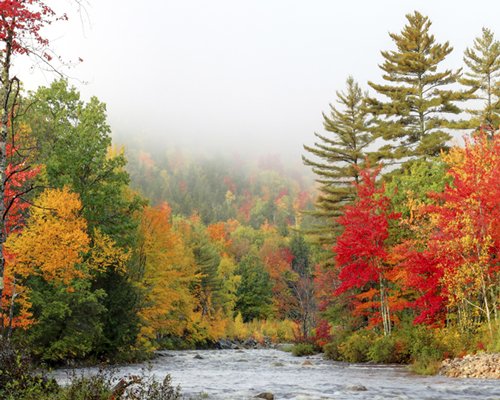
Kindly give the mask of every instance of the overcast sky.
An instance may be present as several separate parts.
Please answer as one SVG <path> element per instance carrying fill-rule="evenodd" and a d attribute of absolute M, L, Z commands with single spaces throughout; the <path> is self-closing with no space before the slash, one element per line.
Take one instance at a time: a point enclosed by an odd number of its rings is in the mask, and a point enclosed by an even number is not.
<path fill-rule="evenodd" d="M 381 81 L 378 65 L 381 61 L 380 50 L 394 49 L 388 33 L 400 31 L 406 22 L 405 15 L 417 9 L 433 21 L 432 31 L 439 42 L 449 41 L 455 48 L 446 66 L 460 67 L 463 52 L 481 32 L 483 26 L 493 29 L 499 38 L 500 0 L 484 0 L 382 0 L 246 0 L 164 0 L 136 1 L 88 0 L 85 13 L 80 16 L 72 14 L 71 19 L 50 33 L 54 50 L 67 59 L 83 58 L 84 62 L 66 73 L 77 79 L 69 80 L 87 97 L 94 95 L 107 104 L 110 124 L 118 137 L 127 135 L 168 148 L 181 147 L 195 151 L 225 149 L 243 154 L 256 148 L 265 154 L 279 154 L 299 159 L 303 144 L 313 141 L 313 132 L 322 130 L 321 114 L 335 98 L 335 91 L 343 88 L 347 75 L 352 75 L 365 87 L 368 80 Z M 54 75 L 30 72 L 19 63 L 19 75 L 29 89 L 50 82 Z M 58 10 L 69 8 L 70 0 L 54 0 Z"/>

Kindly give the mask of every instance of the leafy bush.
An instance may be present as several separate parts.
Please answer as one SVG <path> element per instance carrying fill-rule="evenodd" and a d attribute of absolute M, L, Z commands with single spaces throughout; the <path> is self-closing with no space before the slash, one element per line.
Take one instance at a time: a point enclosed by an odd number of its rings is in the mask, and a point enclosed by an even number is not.
<path fill-rule="evenodd" d="M 9 340 L 0 340 L 0 398 L 7 400 L 32 399 L 39 398 L 46 393 L 51 394 L 58 390 L 58 385 L 54 380 L 48 379 L 42 373 L 36 372 L 31 359 L 28 355 L 18 349 Z"/>
<path fill-rule="evenodd" d="M 410 357 L 407 344 L 404 339 L 398 338 L 396 334 L 391 336 L 383 336 L 376 339 L 373 343 L 368 352 L 369 360 L 378 363 L 406 363 L 409 361 Z"/>
<path fill-rule="evenodd" d="M 316 349 L 314 345 L 309 343 L 298 343 L 293 346 L 292 350 L 292 354 L 299 357 L 304 356 L 312 355 L 316 353 L 317 353 Z"/>
<path fill-rule="evenodd" d="M 349 336 L 338 348 L 342 359 L 344 361 L 356 363 L 363 362 L 367 362 L 369 359 L 368 353 L 374 341 L 374 333 L 370 331 L 362 330 L 364 331 L 358 331 Z"/>
<path fill-rule="evenodd" d="M 351 333 L 342 331 L 341 332 L 337 332 L 332 337 L 329 343 L 323 346 L 324 356 L 327 360 L 328 359 L 339 361 L 343 361 L 342 355 L 340 351 L 340 346 L 346 339 Z"/>

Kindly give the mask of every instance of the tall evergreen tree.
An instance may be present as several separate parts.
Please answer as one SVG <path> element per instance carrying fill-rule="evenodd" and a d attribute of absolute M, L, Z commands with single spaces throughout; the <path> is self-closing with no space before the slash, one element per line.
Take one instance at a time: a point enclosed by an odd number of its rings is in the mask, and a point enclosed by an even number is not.
<path fill-rule="evenodd" d="M 484 102 L 484 108 L 477 110 L 466 110 L 474 117 L 468 121 L 467 127 L 477 129 L 481 127 L 486 130 L 491 134 L 500 127 L 500 42 L 495 40 L 493 32 L 486 28 L 483 28 L 481 37 L 476 38 L 472 47 L 465 50 L 464 57 L 464 61 L 468 69 L 460 83 L 471 88 L 474 92 L 473 98 Z"/>
<path fill-rule="evenodd" d="M 355 192 L 353 182 L 358 182 L 359 178 L 357 167 L 363 164 L 366 154 L 366 148 L 374 140 L 368 130 L 367 113 L 364 107 L 365 96 L 360 87 L 353 78 L 348 77 L 346 91 L 336 93 L 339 107 L 330 104 L 330 115 L 323 113 L 323 123 L 326 134 L 315 133 L 317 140 L 313 146 L 304 145 L 304 149 L 311 155 L 302 157 L 305 165 L 311 166 L 313 171 L 316 175 L 320 193 L 315 204 L 315 210 L 309 213 L 317 218 L 317 223 L 308 233 L 316 235 L 320 244 L 332 246 L 339 231 L 339 226 L 334 219 L 339 216 L 344 205 L 354 200 Z"/>
<path fill-rule="evenodd" d="M 429 32 L 431 25 L 430 19 L 416 11 L 406 16 L 408 22 L 400 34 L 390 33 L 397 50 L 381 51 L 384 61 L 380 66 L 385 83 L 381 84 L 369 82 L 370 87 L 388 100 L 370 97 L 367 102 L 371 112 L 376 118 L 376 134 L 389 142 L 380 150 L 380 157 L 388 159 L 398 159 L 410 157 L 436 156 L 445 146 L 451 135 L 444 129 L 450 126 L 447 116 L 459 114 L 461 110 L 455 103 L 468 97 L 466 93 L 452 89 L 450 85 L 454 84 L 460 78 L 460 71 L 439 70 L 440 63 L 454 50 L 449 43 L 436 43 L 435 37 Z"/>

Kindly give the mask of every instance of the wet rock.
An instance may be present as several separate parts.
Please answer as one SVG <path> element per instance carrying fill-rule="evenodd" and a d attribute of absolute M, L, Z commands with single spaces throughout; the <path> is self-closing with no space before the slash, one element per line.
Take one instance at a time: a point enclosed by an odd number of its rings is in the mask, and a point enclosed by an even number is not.
<path fill-rule="evenodd" d="M 282 367 L 286 364 L 284 364 L 280 362 L 276 362 L 272 363 L 272 366 L 277 367 Z"/>
<path fill-rule="evenodd" d="M 367 388 L 363 385 L 357 384 L 359 385 L 352 385 L 347 387 L 348 390 L 355 391 L 367 391 Z"/>
<path fill-rule="evenodd" d="M 302 365 L 303 366 L 312 366 L 313 364 L 311 361 L 307 360 L 303 362 Z"/>
<path fill-rule="evenodd" d="M 205 358 L 201 356 L 202 355 L 196 354 L 194 357 L 194 359 L 202 360 Z"/>
<path fill-rule="evenodd" d="M 274 395 L 272 393 L 268 392 L 264 392 L 259 394 L 258 395 L 254 397 L 257 398 L 268 400 L 274 400 Z"/>
<path fill-rule="evenodd" d="M 255 348 L 257 346 L 258 342 L 253 338 L 249 338 L 243 342 L 243 347 L 248 348 Z"/>
<path fill-rule="evenodd" d="M 481 354 L 467 355 L 462 358 L 448 359 L 443 361 L 438 374 L 451 377 L 468 378 L 495 379 L 500 379 L 500 353 L 479 353 Z"/>

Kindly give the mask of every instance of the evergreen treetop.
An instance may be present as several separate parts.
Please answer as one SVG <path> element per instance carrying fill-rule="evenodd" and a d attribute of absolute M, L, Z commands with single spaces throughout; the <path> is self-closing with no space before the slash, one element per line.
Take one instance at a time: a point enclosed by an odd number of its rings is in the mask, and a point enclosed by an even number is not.
<path fill-rule="evenodd" d="M 452 89 L 450 85 L 455 84 L 461 75 L 461 70 L 439 69 L 440 65 L 453 50 L 449 43 L 437 43 L 434 36 L 430 32 L 431 22 L 429 18 L 416 11 L 412 14 L 406 15 L 408 22 L 400 33 L 391 33 L 390 36 L 394 42 L 397 50 L 381 51 L 384 61 L 380 66 L 385 84 L 369 83 L 371 87 L 387 100 L 370 97 L 367 102 L 370 111 L 376 118 L 376 134 L 389 142 L 381 149 L 380 158 L 399 159 L 406 157 L 421 157 L 437 155 L 451 137 L 445 129 L 450 126 L 449 115 L 459 114 L 461 110 L 455 103 L 468 97 L 466 93 Z"/>
<path fill-rule="evenodd" d="M 465 77 L 460 80 L 462 84 L 471 88 L 474 93 L 472 98 L 483 101 L 484 107 L 478 110 L 467 110 L 473 117 L 468 123 L 466 127 L 477 129 L 481 127 L 486 130 L 491 134 L 499 127 L 500 123 L 500 42 L 495 40 L 493 32 L 487 28 L 483 28 L 481 37 L 476 38 L 472 47 L 465 50 L 464 57 L 464 62 L 468 68 L 465 74 Z"/>
<path fill-rule="evenodd" d="M 310 166 L 316 175 L 320 193 L 316 202 L 316 209 L 309 213 L 318 219 L 318 224 L 307 233 L 316 235 L 320 244 L 333 245 L 339 227 L 334 218 L 339 216 L 344 205 L 354 200 L 355 192 L 353 182 L 358 182 L 359 176 L 357 167 L 363 164 L 367 149 L 373 138 L 367 127 L 367 113 L 364 106 L 365 95 L 358 84 L 353 78 L 348 77 L 346 91 L 337 91 L 337 101 L 340 107 L 330 104 L 330 115 L 323 113 L 323 123 L 326 134 L 315 133 L 317 140 L 313 146 L 303 146 L 311 157 L 302 156 L 304 164 Z"/>

